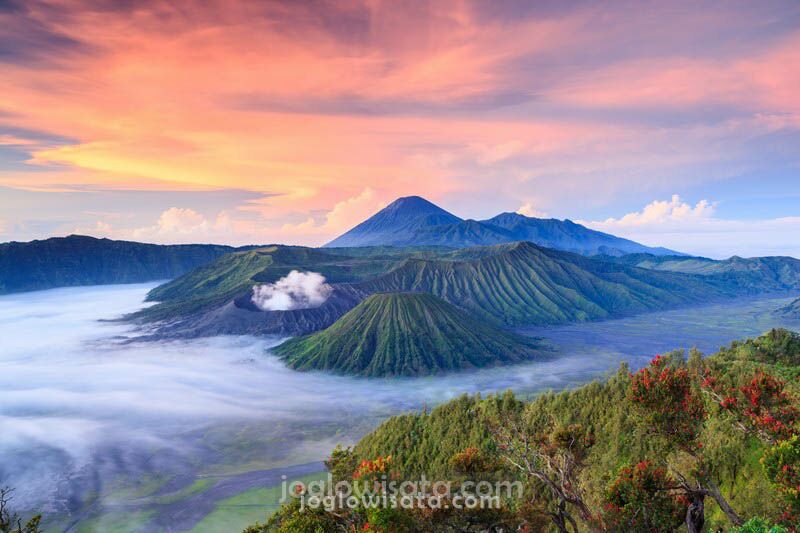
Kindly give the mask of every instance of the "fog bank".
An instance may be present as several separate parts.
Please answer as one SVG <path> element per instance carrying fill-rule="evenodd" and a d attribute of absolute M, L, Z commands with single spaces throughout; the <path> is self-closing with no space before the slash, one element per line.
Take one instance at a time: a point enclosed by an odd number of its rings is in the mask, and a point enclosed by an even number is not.
<path fill-rule="evenodd" d="M 163 343 L 122 343 L 131 333 L 126 325 L 98 320 L 115 317 L 139 308 L 151 284 L 61 289 L 0 297 L 0 461 L 0 482 L 16 486 L 18 504 L 33 507 L 44 503 L 52 513 L 80 509 L 87 494 L 99 493 L 101 503 L 119 498 L 119 487 L 160 478 L 191 484 L 197 476 L 321 460 L 337 442 L 350 443 L 390 414 L 437 404 L 463 392 L 492 392 L 509 388 L 526 393 L 573 386 L 615 369 L 623 359 L 638 367 L 656 353 L 681 346 L 713 350 L 732 339 L 759 333 L 778 323 L 769 311 L 788 302 L 790 298 L 741 301 L 731 304 L 647 315 L 623 320 L 530 330 L 532 334 L 546 337 L 558 349 L 558 358 L 548 361 L 419 379 L 374 380 L 295 372 L 286 368 L 268 349 L 282 340 L 276 338 L 220 337 Z"/>

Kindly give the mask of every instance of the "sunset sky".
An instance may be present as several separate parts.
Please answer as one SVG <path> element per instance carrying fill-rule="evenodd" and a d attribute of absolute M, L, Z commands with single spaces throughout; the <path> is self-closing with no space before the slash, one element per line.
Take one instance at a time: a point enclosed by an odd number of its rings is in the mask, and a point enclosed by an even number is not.
<path fill-rule="evenodd" d="M 800 254 L 800 3 L 794 1 L 646 2 L 494 1 L 198 2 L 0 1 L 0 242 L 78 233 L 151 242 L 291 243 L 320 245 L 399 196 L 419 194 L 460 216 L 482 219 L 504 211 L 577 220 L 595 228 L 649 243 L 707 256 Z"/>

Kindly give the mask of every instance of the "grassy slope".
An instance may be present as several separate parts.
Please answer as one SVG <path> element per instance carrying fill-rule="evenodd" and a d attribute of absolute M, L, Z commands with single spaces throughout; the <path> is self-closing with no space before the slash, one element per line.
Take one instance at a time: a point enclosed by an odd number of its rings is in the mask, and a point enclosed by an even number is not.
<path fill-rule="evenodd" d="M 510 325 L 547 324 L 598 319 L 672 307 L 722 296 L 724 292 L 706 284 L 698 277 L 651 271 L 594 260 L 577 255 L 538 247 L 530 243 L 514 243 L 495 247 L 470 249 L 452 254 L 448 260 L 410 260 L 386 275 L 360 286 L 369 291 L 412 291 L 429 292 L 485 318 L 492 317 Z"/>
<path fill-rule="evenodd" d="M 553 423 L 566 424 L 579 423 L 592 430 L 596 440 L 586 461 L 587 466 L 580 479 L 594 509 L 600 506 L 599 498 L 620 467 L 654 456 L 652 440 L 638 428 L 631 416 L 627 398 L 630 380 L 627 368 L 623 367 L 605 382 L 594 382 L 574 390 L 542 395 L 527 403 L 517 402 L 510 393 L 486 398 L 465 395 L 428 411 L 392 417 L 363 438 L 355 447 L 356 456 L 361 460 L 391 455 L 402 479 L 416 479 L 423 473 L 430 479 L 458 479 L 450 460 L 453 455 L 471 446 L 478 447 L 493 456 L 498 452 L 492 445 L 487 426 L 489 421 L 502 420 L 505 413 L 523 410 L 533 425 L 544 429 Z M 777 517 L 781 511 L 781 498 L 762 473 L 759 462 L 762 446 L 732 430 L 729 423 L 711 419 L 701 438 L 710 453 L 725 453 L 719 472 L 723 492 L 730 495 L 732 503 L 744 516 Z M 710 364 L 736 375 L 751 375 L 757 368 L 765 368 L 786 380 L 795 396 L 800 392 L 800 336 L 790 334 L 784 330 L 774 330 L 762 337 L 734 343 L 707 359 Z M 709 498 L 707 520 L 710 529 L 727 525 L 719 510 Z"/>
<path fill-rule="evenodd" d="M 366 376 L 420 375 L 496 364 L 518 362 L 529 358 L 536 354 L 534 341 L 499 329 L 476 319 L 435 296 L 421 293 L 373 294 L 327 329 L 308 336 L 292 339 L 273 350 L 287 360 L 289 365 L 298 370 L 323 370 Z"/>
<path fill-rule="evenodd" d="M 134 317 L 150 321 L 178 318 L 221 305 L 247 293 L 255 283 L 273 282 L 294 269 L 320 272 L 331 282 L 354 282 L 367 293 L 386 292 L 428 292 L 479 316 L 510 325 L 552 324 L 609 318 L 703 302 L 725 296 L 800 287 L 800 261 L 788 258 L 733 259 L 722 262 L 699 258 L 659 257 L 644 254 L 601 260 L 539 247 L 527 242 L 454 250 L 440 247 L 394 249 L 382 247 L 358 249 L 318 249 L 299 247 L 275 246 L 234 253 L 189 273 L 153 290 L 148 298 L 161 303 L 138 312 Z"/>
<path fill-rule="evenodd" d="M 269 246 L 226 255 L 214 262 L 194 270 L 152 290 L 148 295 L 148 300 L 160 302 L 137 313 L 132 317 L 148 321 L 172 319 L 225 304 L 236 297 L 244 295 L 257 283 L 272 283 L 293 270 L 321 272 L 329 282 L 340 282 L 355 281 L 383 272 L 398 260 L 394 255 L 378 253 L 371 256 L 349 256 L 330 251 L 305 247 Z"/>
<path fill-rule="evenodd" d="M 281 505 L 282 491 L 281 484 L 267 487 L 251 489 L 242 493 L 219 502 L 213 512 L 207 516 L 190 531 L 193 533 L 215 533 L 223 531 L 240 531 L 254 522 L 264 522 Z M 317 481 L 323 481 L 327 479 L 327 471 L 288 480 L 292 482 L 298 481 L 306 484 Z"/>
<path fill-rule="evenodd" d="M 713 283 L 737 287 L 741 290 L 749 292 L 794 289 L 800 288 L 800 260 L 783 256 L 747 258 L 735 257 L 719 261 L 700 257 L 658 256 L 647 254 L 632 254 L 617 258 L 603 258 L 616 263 L 656 270 L 701 275 Z"/>

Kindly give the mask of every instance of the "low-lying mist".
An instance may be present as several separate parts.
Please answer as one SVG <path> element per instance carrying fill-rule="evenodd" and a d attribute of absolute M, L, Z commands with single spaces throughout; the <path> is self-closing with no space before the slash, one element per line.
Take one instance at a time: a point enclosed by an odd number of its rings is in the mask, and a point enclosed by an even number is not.
<path fill-rule="evenodd" d="M 503 389 L 517 372 L 503 370 L 410 380 L 368 380 L 292 371 L 267 350 L 282 338 L 222 337 L 170 342 L 124 342 L 131 333 L 126 325 L 98 320 L 115 317 L 138 308 L 151 284 L 123 286 L 59 289 L 0 298 L 0 366 L 0 479 L 17 488 L 17 502 L 25 506 L 74 498 L 86 488 L 80 480 L 91 480 L 91 489 L 103 492 L 106 479 L 122 475 L 137 477 L 163 471 L 164 466 L 147 456 L 169 457 L 170 465 L 198 469 L 217 464 L 260 461 L 267 465 L 322 459 L 337 442 L 350 443 L 391 413 L 438 403 L 464 391 Z M 542 364 L 536 382 L 544 386 L 560 387 L 576 368 L 566 360 Z M 240 457 L 225 457 L 229 447 L 236 447 Z"/>
<path fill-rule="evenodd" d="M 126 325 L 98 320 L 116 317 L 139 308 L 151 284 L 63 289 L 0 297 L 0 465 L 0 483 L 17 487 L 17 504 L 31 509 L 42 505 L 53 512 L 80 510 L 87 492 L 99 494 L 101 503 L 120 498 L 119 489 L 161 476 L 192 481 L 196 476 L 322 460 L 336 443 L 349 444 L 390 414 L 435 404 L 464 392 L 492 392 L 509 388 L 527 393 L 576 385 L 616 368 L 622 359 L 638 367 L 658 351 L 696 344 L 708 351 L 731 339 L 759 333 L 774 324 L 769 311 L 788 299 L 775 299 L 656 314 L 617 321 L 531 330 L 555 344 L 558 358 L 521 365 L 418 379 L 370 380 L 291 371 L 267 350 L 282 340 L 277 338 L 223 337 L 167 342 L 123 342 L 131 333 Z"/>

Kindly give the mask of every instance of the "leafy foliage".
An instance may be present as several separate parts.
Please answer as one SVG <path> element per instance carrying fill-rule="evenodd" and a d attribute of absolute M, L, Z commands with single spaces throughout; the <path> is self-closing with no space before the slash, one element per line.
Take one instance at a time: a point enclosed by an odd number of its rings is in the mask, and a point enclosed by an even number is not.
<path fill-rule="evenodd" d="M 635 465 L 622 468 L 617 477 L 608 488 L 605 504 L 597 525 L 604 531 L 624 531 L 632 533 L 655 533 L 675 531 L 683 522 L 687 505 L 685 498 L 675 493 L 674 488 L 677 484 L 668 474 L 665 468 L 657 466 L 649 461 L 642 461 Z"/>
<path fill-rule="evenodd" d="M 787 496 L 791 507 L 789 514 L 794 517 L 800 517 L 800 439 L 796 434 L 787 439 L 778 443 L 767 450 L 761 460 L 766 474 L 771 481 L 777 486 L 779 491 Z"/>
<path fill-rule="evenodd" d="M 729 533 L 789 533 L 788 529 L 782 526 L 775 524 L 771 524 L 766 520 L 757 517 L 749 520 L 741 526 L 731 528 Z"/>
<path fill-rule="evenodd" d="M 679 447 L 688 448 L 694 445 L 701 431 L 705 412 L 702 399 L 693 386 L 688 369 L 683 367 L 676 368 L 668 366 L 666 358 L 657 355 L 648 366 L 643 368 L 633 376 L 629 398 L 643 416 L 647 426 Z"/>
<path fill-rule="evenodd" d="M 350 477 L 362 461 L 391 456 L 391 471 L 404 479 L 463 479 L 523 480 L 525 493 L 507 502 L 493 514 L 422 511 L 404 513 L 416 530 L 459 531 L 492 527 L 501 523 L 509 530 L 678 531 L 688 514 L 704 530 L 778 532 L 791 530 L 796 518 L 800 456 L 796 424 L 786 422 L 793 432 L 787 439 L 777 434 L 767 438 L 748 424 L 745 431 L 736 425 L 740 419 L 722 405 L 705 379 L 713 374 L 728 393 L 731 386 L 749 409 L 751 397 L 771 409 L 797 405 L 798 383 L 775 376 L 791 374 L 800 354 L 791 333 L 777 329 L 757 339 L 735 343 L 704 359 L 694 350 L 687 361 L 681 352 L 666 354 L 637 374 L 624 367 L 606 380 L 557 394 L 544 394 L 525 402 L 508 393 L 486 397 L 463 396 L 425 412 L 392 417 L 363 439 L 329 466 Z M 554 493 L 548 482 L 589 509 L 585 520 L 578 506 Z M 531 467 L 518 468 L 510 461 L 528 457 Z M 510 448 L 521 444 L 529 446 L 522 454 Z M 747 521 L 733 517 L 764 517 Z M 569 476 L 560 477 L 565 468 L 572 471 Z M 665 406 L 686 412 L 671 413 Z"/>

